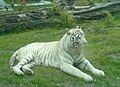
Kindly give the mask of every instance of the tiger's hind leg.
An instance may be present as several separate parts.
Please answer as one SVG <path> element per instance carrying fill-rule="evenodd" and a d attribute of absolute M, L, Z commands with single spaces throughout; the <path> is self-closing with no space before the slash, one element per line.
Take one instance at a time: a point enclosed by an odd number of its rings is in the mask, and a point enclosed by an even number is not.
<path fill-rule="evenodd" d="M 21 67 L 27 64 L 31 62 L 30 61 L 34 60 L 33 59 L 32 55 L 27 55 L 26 57 L 22 57 L 18 64 L 13 67 L 14 74 L 15 73 L 18 75 L 24 75 L 24 73 L 21 69 L 23 68 Z"/>
<path fill-rule="evenodd" d="M 23 66 L 22 67 L 22 71 L 27 74 L 30 75 L 34 74 L 33 73 L 33 72 L 31 68 L 35 66 L 35 63 L 33 62 L 31 62 L 27 64 Z"/>

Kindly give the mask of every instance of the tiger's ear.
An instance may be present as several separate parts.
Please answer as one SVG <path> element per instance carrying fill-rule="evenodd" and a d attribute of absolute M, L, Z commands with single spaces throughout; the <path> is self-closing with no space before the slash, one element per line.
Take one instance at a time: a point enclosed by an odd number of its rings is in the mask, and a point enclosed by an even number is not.
<path fill-rule="evenodd" d="M 81 26 L 77 26 L 76 29 L 81 29 Z"/>
<path fill-rule="evenodd" d="M 80 27 L 81 26 L 77 26 L 76 29 L 79 29 Z"/>
<path fill-rule="evenodd" d="M 68 35 L 70 35 L 71 34 L 70 29 L 66 28 L 67 34 Z"/>

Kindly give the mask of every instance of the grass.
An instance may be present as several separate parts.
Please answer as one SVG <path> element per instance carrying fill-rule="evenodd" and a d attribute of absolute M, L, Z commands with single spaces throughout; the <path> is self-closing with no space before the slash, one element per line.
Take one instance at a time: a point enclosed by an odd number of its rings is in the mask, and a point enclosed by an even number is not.
<path fill-rule="evenodd" d="M 89 21 L 85 21 L 77 24 L 82 26 L 86 34 L 86 37 L 88 41 L 88 45 L 87 46 L 83 48 L 84 53 L 88 60 L 97 68 L 101 69 L 105 72 L 106 76 L 104 77 L 99 77 L 95 76 L 88 72 L 85 72 L 90 75 L 94 78 L 94 81 L 91 83 L 86 82 L 82 79 L 75 77 L 69 75 L 61 71 L 61 70 L 49 67 L 49 68 L 42 66 L 37 66 L 33 68 L 34 74 L 33 76 L 29 76 L 25 75 L 26 76 L 18 76 L 14 74 L 10 74 L 9 65 L 9 59 L 14 52 L 21 47 L 33 42 L 37 42 L 52 41 L 59 40 L 63 36 L 66 31 L 65 29 L 54 29 L 48 28 L 50 29 L 36 29 L 30 30 L 25 32 L 8 34 L 9 35 L 0 36 L 0 87 L 120 87 L 120 38 L 120 22 L 119 18 L 120 18 L 119 14 L 116 14 L 112 20 L 112 21 L 108 19 L 104 20 Z M 80 5 L 88 5 L 89 1 L 94 2 L 92 1 L 99 2 L 105 1 L 107 0 L 80 0 L 75 4 Z M 23 10 L 25 8 L 19 8 L 19 10 Z M 11 0 L 4 0 L 9 2 Z M 35 9 L 31 7 L 30 9 Z M 15 2 L 18 3 L 20 2 Z"/>
<path fill-rule="evenodd" d="M 59 40 L 63 36 L 66 31 L 65 29 L 50 29 L 52 28 L 46 29 L 35 29 L 28 31 L 19 33 L 15 33 L 2 36 L 0 36 L 0 87 L 120 87 L 120 38 L 120 30 L 119 26 L 120 20 L 118 20 L 119 16 L 119 14 L 112 19 L 112 21 L 105 20 L 89 21 L 85 21 L 84 23 L 80 23 L 83 28 L 86 34 L 86 37 L 88 41 L 88 45 L 87 46 L 83 48 L 84 53 L 88 60 L 90 60 L 93 65 L 97 68 L 101 69 L 105 72 L 106 76 L 104 77 L 99 77 L 95 76 L 88 72 L 85 72 L 91 75 L 94 79 L 95 80 L 91 83 L 86 82 L 82 79 L 75 77 L 69 75 L 63 72 L 58 69 L 53 68 L 49 68 L 42 66 L 37 66 L 33 68 L 34 72 L 34 76 L 26 76 L 28 75 L 22 76 L 18 76 L 14 74 L 10 74 L 9 65 L 9 59 L 13 53 L 14 52 L 21 47 L 33 42 L 37 42 L 52 41 Z"/>

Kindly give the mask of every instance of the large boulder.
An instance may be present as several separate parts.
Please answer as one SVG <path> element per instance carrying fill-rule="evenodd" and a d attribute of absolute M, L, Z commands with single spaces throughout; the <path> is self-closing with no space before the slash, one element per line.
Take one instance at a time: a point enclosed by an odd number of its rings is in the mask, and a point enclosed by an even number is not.
<path fill-rule="evenodd" d="M 0 0 L 0 10 L 12 10 L 12 8 L 10 4 L 5 4 L 7 3 L 3 0 Z"/>
<path fill-rule="evenodd" d="M 0 8 L 4 8 L 6 4 L 5 1 L 1 0 L 0 1 Z"/>

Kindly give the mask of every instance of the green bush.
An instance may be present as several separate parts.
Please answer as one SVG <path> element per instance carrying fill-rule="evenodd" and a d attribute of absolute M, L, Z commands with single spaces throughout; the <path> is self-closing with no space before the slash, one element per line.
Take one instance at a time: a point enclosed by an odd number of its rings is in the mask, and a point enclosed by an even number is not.
<path fill-rule="evenodd" d="M 55 0 L 53 0 L 52 5 L 52 7 L 50 11 L 51 18 L 50 22 L 51 21 L 53 26 L 57 27 L 70 28 L 75 26 L 76 24 L 72 14 L 69 13 L 67 9 L 62 9 L 62 7 L 58 6 L 58 5 Z"/>
<path fill-rule="evenodd" d="M 109 27 L 114 25 L 113 21 L 113 17 L 111 13 L 107 11 L 103 11 L 104 15 L 105 13 L 106 18 L 105 23 L 105 27 Z"/>

